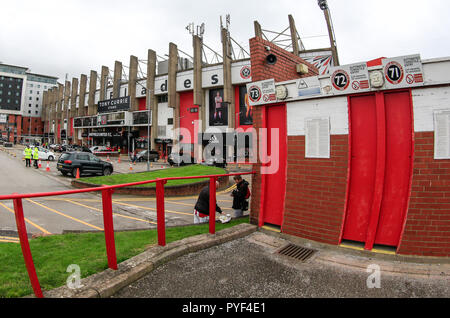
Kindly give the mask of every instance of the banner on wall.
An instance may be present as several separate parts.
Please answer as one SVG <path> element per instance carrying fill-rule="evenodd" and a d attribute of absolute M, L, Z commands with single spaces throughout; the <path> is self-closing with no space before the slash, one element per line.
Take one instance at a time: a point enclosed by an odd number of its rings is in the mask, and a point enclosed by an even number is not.
<path fill-rule="evenodd" d="M 210 89 L 209 92 L 209 126 L 228 126 L 228 107 L 224 104 L 223 95 L 223 89 Z"/>
<path fill-rule="evenodd" d="M 239 124 L 242 125 L 253 125 L 252 110 L 252 106 L 250 106 L 248 98 L 247 87 L 245 86 L 240 86 L 239 89 Z"/>

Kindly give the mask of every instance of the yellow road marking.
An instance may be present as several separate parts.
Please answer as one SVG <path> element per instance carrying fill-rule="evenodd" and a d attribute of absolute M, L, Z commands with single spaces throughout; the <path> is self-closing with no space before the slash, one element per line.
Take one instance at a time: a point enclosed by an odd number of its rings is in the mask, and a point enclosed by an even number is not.
<path fill-rule="evenodd" d="M 158 223 L 146 220 L 128 216 L 113 212 L 113 215 L 119 216 L 121 217 L 139 221 L 152 224 L 156 224 Z M 70 200 L 66 200 L 66 201 L 71 203 L 77 205 L 91 209 L 99 212 L 103 213 L 103 210 L 98 209 L 90 206 L 84 205 L 80 203 Z"/>
<path fill-rule="evenodd" d="M 0 239 L 13 240 L 18 242 L 20 241 L 19 238 L 13 237 L 0 236 Z"/>
<path fill-rule="evenodd" d="M 9 243 L 19 244 L 21 242 L 17 241 L 13 241 L 0 239 L 0 242 Z"/>
<path fill-rule="evenodd" d="M 146 207 L 142 206 L 135 205 L 127 203 L 115 202 L 117 201 L 113 200 L 113 203 L 121 205 L 123 205 L 138 208 L 139 208 L 152 211 L 157 211 L 157 209 L 155 208 Z M 172 213 L 176 214 L 187 215 L 192 216 L 194 214 L 192 213 L 187 213 L 175 211 L 169 210 L 165 210 L 165 213 Z"/>
<path fill-rule="evenodd" d="M 103 229 L 94 225 L 88 223 L 76 218 L 70 216 L 46 206 L 29 199 L 25 199 L 28 201 L 43 208 L 48 210 L 52 212 L 60 215 L 75 221 L 80 223 L 98 230 L 103 231 Z"/>
<path fill-rule="evenodd" d="M 24 218 L 26 222 L 40 230 L 42 232 L 46 234 L 52 235 L 51 234 L 51 233 L 38 225 L 26 218 Z M 2 203 L 0 201 L 0 206 L 4 207 L 6 209 L 10 212 L 14 214 L 15 214 L 14 210 L 11 209 Z"/>

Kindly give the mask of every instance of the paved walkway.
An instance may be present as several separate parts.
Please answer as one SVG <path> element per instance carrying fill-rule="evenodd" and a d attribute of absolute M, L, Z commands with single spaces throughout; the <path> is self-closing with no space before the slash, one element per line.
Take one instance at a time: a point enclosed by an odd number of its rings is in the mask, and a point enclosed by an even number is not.
<path fill-rule="evenodd" d="M 239 298 L 314 298 L 318 297 L 333 298 L 408 298 L 421 297 L 450 298 L 450 263 L 449 259 L 407 257 L 361 252 L 345 248 L 320 244 L 282 235 L 247 224 L 242 224 L 212 235 L 204 234 L 172 243 L 164 247 L 156 246 L 137 256 L 120 264 L 118 271 L 108 270 L 81 281 L 84 286 L 81 290 L 70 290 L 65 287 L 46 293 L 46 297 L 102 297 L 125 298 L 214 298 L 220 299 Z M 280 249 L 290 243 L 306 248 L 312 249 L 316 252 L 305 262 L 279 254 Z"/>

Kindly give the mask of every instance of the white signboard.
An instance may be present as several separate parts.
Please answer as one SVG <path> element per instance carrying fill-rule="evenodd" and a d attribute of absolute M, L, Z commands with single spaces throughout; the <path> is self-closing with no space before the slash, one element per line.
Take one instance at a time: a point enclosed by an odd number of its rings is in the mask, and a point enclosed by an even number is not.
<path fill-rule="evenodd" d="M 315 77 L 307 77 L 299 79 L 296 81 L 296 85 L 298 89 L 298 96 L 301 97 L 317 95 L 321 95 L 321 89 L 320 82 L 317 76 L 313 76 Z"/>
<path fill-rule="evenodd" d="M 250 106 L 254 106 L 273 103 L 277 102 L 275 84 L 274 78 L 269 80 L 265 80 L 257 82 L 247 84 L 247 89 L 249 101 Z"/>
<path fill-rule="evenodd" d="M 0 114 L 0 123 L 6 123 L 7 121 L 7 115 L 5 114 Z"/>
<path fill-rule="evenodd" d="M 363 92 L 370 90 L 369 77 L 368 68 L 366 63 L 357 63 L 353 64 L 335 67 L 330 70 L 332 87 L 334 94 L 347 94 Z"/>
<path fill-rule="evenodd" d="M 392 89 L 409 87 L 422 86 L 424 85 L 423 69 L 421 60 L 420 55 L 408 55 L 410 56 L 405 56 L 388 59 L 383 59 L 383 70 L 386 82 L 384 86 L 388 89 Z"/>

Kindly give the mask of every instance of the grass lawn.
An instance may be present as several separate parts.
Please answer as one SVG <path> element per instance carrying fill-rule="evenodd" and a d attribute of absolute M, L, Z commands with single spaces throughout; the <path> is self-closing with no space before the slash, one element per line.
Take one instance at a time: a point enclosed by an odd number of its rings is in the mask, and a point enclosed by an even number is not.
<path fill-rule="evenodd" d="M 174 177 L 197 176 L 219 174 L 226 174 L 227 172 L 223 169 L 218 167 L 199 165 L 189 165 L 187 166 L 170 168 L 147 172 L 124 174 L 115 174 L 108 176 L 95 177 L 83 178 L 82 181 L 89 183 L 101 185 L 112 185 L 152 180 L 157 178 Z M 207 178 L 203 178 L 201 179 L 171 180 L 167 182 L 166 186 L 187 184 L 210 180 Z M 140 185 L 137 187 L 155 187 L 157 183 L 148 183 L 150 184 Z"/>
<path fill-rule="evenodd" d="M 105 244 L 104 232 L 92 233 L 56 235 L 34 239 L 30 241 L 30 245 L 40 285 L 43 290 L 50 290 L 65 284 L 72 272 L 66 272 L 68 265 L 75 264 L 80 266 L 82 279 L 108 268 Z M 0 298 L 11 297 L 22 297 L 33 293 L 22 255 L 20 244 L 14 243 L 0 243 Z M 137 255 L 152 245 L 157 244 L 157 233 L 156 229 L 142 231 L 116 232 L 115 236 L 117 259 L 118 263 Z M 200 234 L 208 233 L 209 224 L 166 228 L 166 243 L 180 240 L 184 238 Z M 248 218 L 240 218 L 225 224 L 216 223 L 216 231 L 243 223 L 248 223 Z"/>

